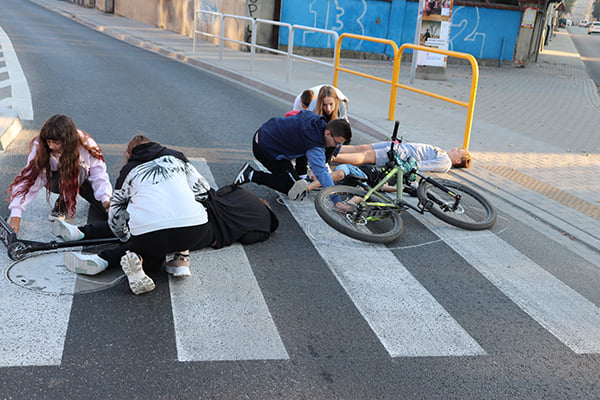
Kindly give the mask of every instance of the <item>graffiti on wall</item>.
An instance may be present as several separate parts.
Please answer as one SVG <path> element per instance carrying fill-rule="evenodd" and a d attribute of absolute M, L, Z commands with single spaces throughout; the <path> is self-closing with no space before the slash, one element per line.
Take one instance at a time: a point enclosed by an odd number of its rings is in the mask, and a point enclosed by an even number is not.
<path fill-rule="evenodd" d="M 194 27 L 194 29 L 199 29 L 204 32 L 212 34 L 218 34 L 220 27 L 220 22 L 218 17 L 205 13 L 199 13 L 195 15 L 198 19 L 198 26 Z M 195 0 L 194 4 L 194 10 L 200 10 L 213 12 L 217 12 L 219 11 L 215 0 Z"/>
<path fill-rule="evenodd" d="M 517 40 L 521 18 L 521 10 L 502 10 L 474 7 L 460 7 L 456 12 L 457 17 L 452 26 L 452 49 L 470 54 L 481 59 L 512 59 Z"/>
<path fill-rule="evenodd" d="M 345 32 L 394 40 L 398 43 L 413 43 L 416 26 L 416 15 L 418 11 L 418 1 L 406 1 L 402 7 L 393 7 L 391 1 L 363 0 L 282 0 L 282 21 L 295 25 L 302 25 L 314 28 L 332 30 L 341 33 Z M 448 45 L 450 50 L 467 53 L 481 59 L 511 59 L 516 45 L 521 19 L 521 11 L 467 6 L 453 6 Z M 293 45 L 314 48 L 334 47 L 331 36 L 309 31 L 297 31 Z M 343 48 L 362 52 L 387 53 L 386 45 L 350 39 L 343 41 Z M 287 44 L 287 33 L 281 29 L 279 39 L 281 44 Z"/>
<path fill-rule="evenodd" d="M 478 32 L 478 28 L 480 24 L 480 16 L 479 7 L 470 7 L 468 11 L 475 10 L 475 16 L 471 15 L 465 15 L 467 8 L 463 7 L 457 7 L 454 12 L 453 21 L 450 32 L 451 32 L 449 49 L 453 50 L 456 48 L 470 48 L 468 52 L 476 57 L 482 58 L 485 44 L 486 33 Z"/>
<path fill-rule="evenodd" d="M 360 6 L 353 6 L 353 11 L 347 13 L 345 8 L 340 5 L 340 0 L 327 0 L 327 2 L 320 0 L 313 0 L 309 7 L 309 12 L 312 16 L 312 25 L 307 25 L 315 28 L 331 30 L 338 32 L 347 31 L 365 36 L 366 29 L 362 20 L 367 12 L 367 5 L 366 0 L 359 0 Z M 302 37 L 302 42 L 300 45 L 304 45 L 312 43 L 315 35 L 322 37 L 323 34 L 309 31 L 304 31 Z M 333 38 L 328 35 L 327 42 L 327 47 L 334 47 Z M 357 41 L 355 50 L 360 49 L 361 42 Z"/>
<path fill-rule="evenodd" d="M 196 0 L 195 3 L 195 9 L 198 10 L 198 9 L 207 11 L 218 12 L 217 6 L 215 1 L 213 0 Z M 212 22 L 213 18 L 213 17 L 207 14 L 200 14 L 201 18 L 201 22 L 208 23 Z"/>
<path fill-rule="evenodd" d="M 259 1 L 257 0 L 248 0 L 247 5 L 248 12 L 248 16 L 254 18 L 260 18 Z M 244 41 L 250 43 L 252 38 L 252 25 L 248 23 L 246 26 Z"/>

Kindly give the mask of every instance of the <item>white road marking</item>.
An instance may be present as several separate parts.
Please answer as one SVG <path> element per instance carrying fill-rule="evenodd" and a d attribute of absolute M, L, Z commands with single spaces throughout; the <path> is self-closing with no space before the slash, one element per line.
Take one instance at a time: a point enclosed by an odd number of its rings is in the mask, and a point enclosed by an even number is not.
<path fill-rule="evenodd" d="M 467 231 L 450 226 L 427 214 L 423 218 L 427 227 L 443 239 L 452 248 L 508 297 L 535 320 L 576 353 L 600 353 L 600 308 L 582 296 L 523 254 L 489 231 Z"/>
<path fill-rule="evenodd" d="M 244 360 L 290 359 L 289 358 L 242 246 L 237 244 L 219 250 L 207 249 L 190 253 L 192 276 L 185 278 L 170 278 L 170 289 L 178 356 L 178 361 Z M 205 160 L 197 159 L 192 161 L 200 173 L 215 187 L 214 180 Z"/>
<path fill-rule="evenodd" d="M 76 275 L 68 272 L 62 264 L 62 253 L 51 253 L 42 257 L 38 266 L 49 269 L 47 277 L 33 281 L 13 283 L 8 278 L 19 279 L 18 265 L 14 266 L 15 271 L 9 276 L 8 271 L 15 263 L 5 254 L 0 257 L 0 272 L 4 278 L 1 284 L 0 297 L 0 366 L 37 366 L 60 365 L 69 321 L 76 280 Z M 46 202 L 46 198 L 43 189 L 28 207 L 23 216 L 19 238 L 46 242 L 57 239 L 51 234 L 50 222 L 47 217 L 51 207 Z M 81 216 L 87 215 L 87 203 L 82 200 L 79 204 L 76 223 L 83 223 Z M 27 278 L 23 273 L 23 280 Z M 30 259 L 25 261 L 34 262 Z"/>
<path fill-rule="evenodd" d="M 8 35 L 0 28 L 0 46 L 4 55 L 6 66 L 8 72 L 11 89 L 11 96 L 10 101 L 3 103 L 9 105 L 19 116 L 23 120 L 34 120 L 31 95 L 27 81 Z"/>
<path fill-rule="evenodd" d="M 312 204 L 313 196 L 301 202 L 286 201 L 287 206 L 331 270 L 386 349 L 391 357 L 456 356 L 477 355 L 487 354 L 472 337 L 461 327 L 435 299 L 410 273 L 386 246 L 360 242 L 339 233 L 322 221 Z"/>

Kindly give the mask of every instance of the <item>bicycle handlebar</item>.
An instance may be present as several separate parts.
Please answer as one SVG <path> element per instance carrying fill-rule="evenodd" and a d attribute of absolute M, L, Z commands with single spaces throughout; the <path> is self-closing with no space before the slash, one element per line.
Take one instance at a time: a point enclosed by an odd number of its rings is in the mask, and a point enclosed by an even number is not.
<path fill-rule="evenodd" d="M 394 143 L 397 139 L 397 135 L 399 126 L 399 121 L 396 120 L 395 123 L 393 131 L 392 140 Z"/>

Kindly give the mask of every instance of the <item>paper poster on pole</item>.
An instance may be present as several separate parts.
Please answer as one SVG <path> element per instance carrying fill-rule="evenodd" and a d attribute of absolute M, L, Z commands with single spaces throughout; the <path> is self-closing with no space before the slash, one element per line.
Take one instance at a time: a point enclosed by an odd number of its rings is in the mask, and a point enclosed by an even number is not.
<path fill-rule="evenodd" d="M 421 0 L 423 3 L 423 11 L 420 32 L 420 37 L 419 44 L 422 45 L 441 49 L 448 50 L 453 2 L 452 0 Z M 417 65 L 422 66 L 431 66 L 446 67 L 447 56 L 441 54 L 419 51 L 417 58 Z"/>
<path fill-rule="evenodd" d="M 537 8 L 529 7 L 527 7 L 524 11 L 521 26 L 523 28 L 528 28 L 532 29 L 534 28 L 537 11 Z"/>

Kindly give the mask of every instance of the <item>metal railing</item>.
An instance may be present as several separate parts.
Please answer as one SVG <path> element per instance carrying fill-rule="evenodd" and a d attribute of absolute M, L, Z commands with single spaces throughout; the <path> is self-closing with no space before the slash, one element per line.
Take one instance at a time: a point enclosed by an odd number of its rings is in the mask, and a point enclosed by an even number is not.
<path fill-rule="evenodd" d="M 243 20 L 251 23 L 254 30 L 255 25 L 255 19 L 250 17 L 232 15 L 230 14 L 225 14 L 217 12 L 204 10 L 197 10 L 196 9 L 194 19 L 193 51 L 196 52 L 196 42 L 198 34 L 218 39 L 219 41 L 219 61 L 221 61 L 223 57 L 223 47 L 225 41 L 232 42 L 250 47 L 252 56 L 252 67 L 254 64 L 254 48 L 251 42 L 242 41 L 234 39 L 228 38 L 225 35 L 225 20 L 226 18 Z M 219 33 L 218 35 L 198 30 L 198 19 L 199 14 L 204 15 L 209 15 L 218 17 L 219 21 Z"/>
<path fill-rule="evenodd" d="M 199 34 L 210 37 L 215 38 L 219 38 L 223 35 L 216 35 L 211 33 L 200 31 L 198 29 L 198 15 L 205 15 L 218 16 L 220 23 L 220 30 L 222 30 L 223 22 L 223 14 L 216 12 L 204 10 L 196 10 L 194 16 L 194 24 L 193 47 L 193 52 L 195 52 L 196 46 L 196 42 L 197 34 Z"/>
<path fill-rule="evenodd" d="M 286 56 L 286 82 L 290 82 L 292 71 L 292 60 L 297 59 L 320 64 L 334 68 L 335 62 L 335 51 L 333 61 L 329 63 L 310 57 L 298 55 L 293 53 L 293 48 L 294 34 L 296 30 L 303 30 L 327 34 L 333 36 L 334 42 L 337 43 L 339 39 L 338 33 L 334 31 L 300 25 L 294 25 L 277 21 L 254 18 L 221 13 L 212 11 L 197 9 L 194 14 L 193 52 L 196 53 L 196 46 L 197 34 L 219 39 L 219 62 L 223 57 L 223 49 L 225 41 L 232 42 L 250 47 L 250 69 L 253 73 L 255 64 L 255 50 L 258 49 Z M 258 24 L 268 24 L 277 26 L 287 28 L 288 32 L 288 50 L 284 51 L 256 44 L 256 35 Z M 253 33 L 250 42 L 242 41 L 225 37 L 225 18 L 238 19 L 249 22 Z M 220 27 L 218 35 L 199 30 L 198 21 L 200 15 L 210 15 L 214 17 L 218 17 L 220 22 Z"/>
<path fill-rule="evenodd" d="M 335 45 L 339 40 L 339 34 L 335 31 L 311 27 L 300 25 L 292 25 L 291 33 L 288 40 L 288 51 L 293 59 L 298 59 L 323 65 L 331 67 L 335 72 L 336 54 L 338 54 L 334 51 L 333 59 L 331 63 L 329 63 L 309 57 L 297 55 L 293 53 L 294 42 L 295 32 L 298 30 L 327 34 L 333 36 Z M 288 68 L 290 68 L 289 73 L 291 76 L 291 62 Z"/>
<path fill-rule="evenodd" d="M 286 27 L 288 30 L 288 38 L 291 33 L 292 28 L 291 24 L 282 22 L 269 20 L 259 19 L 255 19 L 252 28 L 251 46 L 252 60 L 251 71 L 254 71 L 254 63 L 255 59 L 254 54 L 256 48 L 282 55 L 286 55 L 286 82 L 289 82 L 291 75 L 291 56 L 289 50 L 286 52 L 276 49 L 256 44 L 257 30 L 257 26 L 262 23 L 282 27 Z"/>
<path fill-rule="evenodd" d="M 446 50 L 411 44 L 403 44 L 399 49 L 394 41 L 353 34 L 343 33 L 339 38 L 336 47 L 335 66 L 333 86 L 337 87 L 338 79 L 338 72 L 341 71 L 386 83 L 391 85 L 390 97 L 388 113 L 388 119 L 395 120 L 395 114 L 397 94 L 397 89 L 401 88 L 432 97 L 468 108 L 463 144 L 464 149 L 468 149 L 472 124 L 477 86 L 479 74 L 479 70 L 477 62 L 473 56 L 469 54 Z M 420 51 L 424 51 L 442 54 L 449 56 L 466 59 L 470 62 L 473 72 L 469 98 L 468 102 L 458 100 L 434 93 L 399 83 L 400 62 L 403 52 L 408 48 Z M 339 58 L 341 50 L 341 44 L 345 38 L 362 40 L 381 43 L 390 45 L 394 51 L 393 71 L 391 80 L 385 79 L 339 66 Z M 414 51 L 413 57 L 417 56 Z"/>

